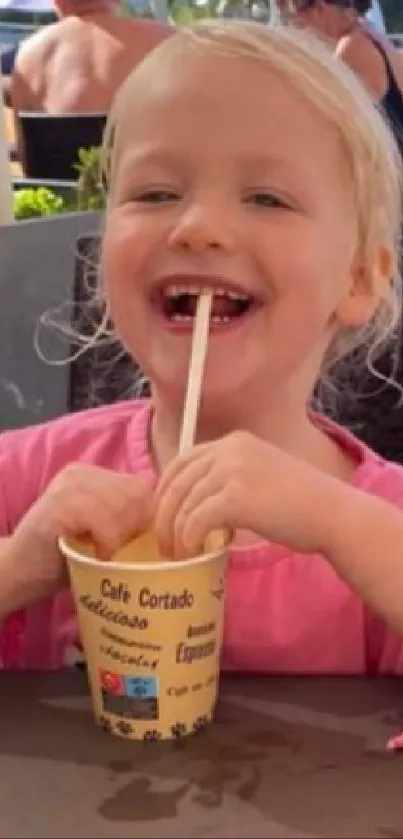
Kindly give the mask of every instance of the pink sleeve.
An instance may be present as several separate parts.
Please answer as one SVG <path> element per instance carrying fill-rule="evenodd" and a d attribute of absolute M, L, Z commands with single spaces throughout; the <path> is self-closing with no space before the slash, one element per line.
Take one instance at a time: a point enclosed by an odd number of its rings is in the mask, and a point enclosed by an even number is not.
<path fill-rule="evenodd" d="M 27 472 L 22 470 L 18 461 L 18 457 L 15 456 L 14 435 L 7 432 L 0 436 L 0 537 L 5 536 L 9 536 L 13 531 L 16 523 L 13 519 L 12 511 L 16 506 L 21 504 L 26 484 Z"/>
<path fill-rule="evenodd" d="M 32 505 L 42 493 L 59 465 L 53 436 L 51 427 L 37 426 L 30 428 L 0 434 L 0 537 L 11 535 Z M 71 613 L 66 617 L 67 611 L 64 605 L 66 598 L 61 593 L 58 598 L 9 614 L 0 625 L 0 669 L 23 669 L 35 662 L 47 667 L 53 665 L 53 650 L 57 648 L 57 644 L 53 637 L 53 622 L 58 619 L 65 624 L 72 624 Z"/>
<path fill-rule="evenodd" d="M 10 475 L 7 463 L 7 457 L 0 448 L 0 537 L 9 536 L 11 531 L 7 508 L 6 497 L 4 488 L 5 482 Z"/>
<path fill-rule="evenodd" d="M 403 640 L 398 635 L 388 628 L 383 620 L 372 613 L 366 607 L 365 612 L 367 659 L 367 674 L 372 675 L 392 675 L 399 676 L 403 674 Z M 399 731 L 390 736 L 386 744 L 386 749 L 391 752 L 403 750 L 403 732 Z"/>
<path fill-rule="evenodd" d="M 384 625 L 383 636 L 379 633 L 380 648 L 376 671 L 377 675 L 391 675 L 399 676 L 403 674 L 403 640 Z M 386 749 L 391 752 L 401 751 L 403 748 L 403 731 L 395 731 L 389 738 L 386 744 Z M 380 620 L 374 619 L 375 624 L 372 628 L 372 638 L 369 639 L 376 648 L 376 633 L 380 631 Z M 378 623 L 378 629 L 375 628 Z"/>
<path fill-rule="evenodd" d="M 11 535 L 19 521 L 31 505 L 39 493 L 38 478 L 38 459 L 34 456 L 37 452 L 40 436 L 37 430 L 30 434 L 27 430 L 4 432 L 0 437 L 0 537 Z M 8 616 L 3 622 L 0 628 L 0 668 L 19 668 L 24 665 L 23 656 L 23 642 L 25 627 L 26 613 L 23 609 Z"/>
<path fill-rule="evenodd" d="M 40 466 L 44 461 L 43 451 L 44 447 L 43 435 L 39 427 L 6 432 L 0 435 L 0 536 L 6 536 L 11 534 L 18 523 L 41 492 L 41 470 Z"/>
<path fill-rule="evenodd" d="M 21 611 L 7 617 L 3 623 L 0 630 L 0 667 L 18 666 L 20 657 L 21 641 L 24 628 L 24 613 Z M 12 532 L 7 505 L 6 487 L 11 489 L 13 485 L 17 488 L 20 482 L 18 474 L 13 473 L 11 466 L 11 460 L 6 448 L 0 444 L 0 537 L 10 536 Z"/>
<path fill-rule="evenodd" d="M 367 674 L 374 675 L 403 675 L 403 639 L 387 626 L 383 619 L 371 613 L 366 608 L 366 646 Z"/>
<path fill-rule="evenodd" d="M 366 626 L 367 672 L 379 675 L 403 675 L 403 639 L 385 624 L 381 618 L 373 614 L 370 610 L 366 609 L 365 621 Z M 377 459 L 374 463 L 371 476 L 365 489 L 390 503 L 403 511 L 403 468 L 399 465 L 390 463 Z"/>

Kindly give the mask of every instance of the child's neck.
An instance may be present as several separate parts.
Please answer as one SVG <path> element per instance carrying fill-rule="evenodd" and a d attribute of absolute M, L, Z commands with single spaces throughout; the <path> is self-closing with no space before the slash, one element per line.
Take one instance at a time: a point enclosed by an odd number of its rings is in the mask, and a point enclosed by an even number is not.
<path fill-rule="evenodd" d="M 347 481 L 351 480 L 357 464 L 325 433 L 315 425 L 306 410 L 289 411 L 290 406 L 285 410 L 278 405 L 269 410 L 257 412 L 252 410 L 249 416 L 246 410 L 242 415 L 231 416 L 222 412 L 208 414 L 202 411 L 199 417 L 196 442 L 201 443 L 218 439 L 236 430 L 247 431 L 273 445 L 335 477 Z M 150 440 L 152 455 L 159 474 L 176 455 L 178 450 L 181 422 L 181 414 L 164 407 L 158 399 L 154 399 L 154 407 L 150 432 Z"/>

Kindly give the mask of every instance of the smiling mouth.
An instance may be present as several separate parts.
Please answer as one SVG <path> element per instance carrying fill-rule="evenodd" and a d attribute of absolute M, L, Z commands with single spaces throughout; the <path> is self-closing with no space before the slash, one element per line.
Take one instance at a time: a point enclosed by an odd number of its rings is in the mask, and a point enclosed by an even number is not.
<path fill-rule="evenodd" d="M 196 313 L 198 300 L 202 292 L 213 293 L 211 316 L 211 325 L 225 325 L 243 317 L 251 312 L 257 306 L 258 302 L 255 298 L 245 293 L 218 287 L 213 289 L 209 287 L 169 285 L 160 290 L 158 295 L 159 307 L 165 319 L 172 323 L 185 324 L 192 324 Z"/>

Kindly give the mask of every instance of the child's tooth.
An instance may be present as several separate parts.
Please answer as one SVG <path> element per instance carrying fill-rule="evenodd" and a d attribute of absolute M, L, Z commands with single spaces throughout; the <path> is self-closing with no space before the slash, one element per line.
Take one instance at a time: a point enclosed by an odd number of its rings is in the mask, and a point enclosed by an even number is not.
<path fill-rule="evenodd" d="M 177 286 L 172 286 L 167 289 L 167 295 L 170 297 L 174 297 L 179 296 L 180 292 L 179 287 Z"/>
<path fill-rule="evenodd" d="M 188 295 L 199 295 L 203 293 L 211 293 L 213 289 L 206 287 L 186 286 L 174 285 L 167 288 L 166 293 L 169 297 L 176 297 L 187 294 Z M 231 299 L 236 300 L 248 300 L 248 295 L 232 291 L 228 291 L 223 288 L 217 288 L 213 290 L 214 296 L 222 297 L 226 296 Z"/>
<path fill-rule="evenodd" d="M 191 315 L 179 314 L 173 314 L 171 318 L 174 322 L 183 323 L 187 322 L 191 322 L 193 319 Z"/>
<path fill-rule="evenodd" d="M 228 292 L 228 296 L 230 299 L 237 300 L 248 300 L 247 295 L 241 294 L 243 293 L 238 293 L 230 291 Z"/>
<path fill-rule="evenodd" d="M 197 287 L 191 286 L 184 286 L 176 285 L 174 286 L 170 286 L 167 290 L 168 296 L 173 297 L 178 297 L 182 295 L 198 295 L 201 293 L 201 289 Z"/>

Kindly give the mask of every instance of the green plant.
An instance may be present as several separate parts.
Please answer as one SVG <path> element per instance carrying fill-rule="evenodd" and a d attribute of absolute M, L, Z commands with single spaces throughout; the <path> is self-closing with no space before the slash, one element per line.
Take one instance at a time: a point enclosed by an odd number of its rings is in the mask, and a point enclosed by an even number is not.
<path fill-rule="evenodd" d="M 170 21 L 178 27 L 185 26 L 199 20 L 218 17 L 218 4 L 213 0 L 208 0 L 204 2 L 183 3 L 183 0 L 172 0 L 168 3 L 169 15 Z"/>
<path fill-rule="evenodd" d="M 78 180 L 70 195 L 63 196 L 44 186 L 29 188 L 15 189 L 13 196 L 13 203 L 14 219 L 19 220 L 77 211 L 92 211 L 103 210 L 105 206 L 105 195 L 101 179 L 101 167 L 100 163 L 101 151 L 97 146 L 89 148 L 80 148 L 78 156 L 78 162 L 74 167 L 78 173 Z"/>
<path fill-rule="evenodd" d="M 105 205 L 105 194 L 102 183 L 101 174 L 101 150 L 98 146 L 88 148 L 80 148 L 78 155 L 78 162 L 74 167 L 78 173 L 77 190 L 77 210 L 90 210 L 94 211 L 104 209 Z"/>
<path fill-rule="evenodd" d="M 25 219 L 35 217 L 47 216 L 66 212 L 67 208 L 66 202 L 61 196 L 57 196 L 52 190 L 44 187 L 39 187 L 35 188 L 25 188 L 15 191 L 13 197 L 13 209 L 15 219 Z"/>

